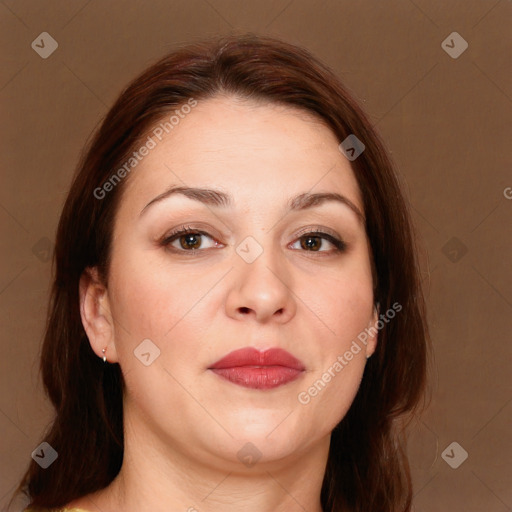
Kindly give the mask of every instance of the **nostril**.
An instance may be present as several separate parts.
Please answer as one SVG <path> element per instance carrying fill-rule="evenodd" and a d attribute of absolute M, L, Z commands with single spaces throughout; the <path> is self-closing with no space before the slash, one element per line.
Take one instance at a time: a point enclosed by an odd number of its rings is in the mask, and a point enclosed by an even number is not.
<path fill-rule="evenodd" d="M 241 307 L 240 310 L 243 314 L 244 312 L 244 314 L 249 312 L 251 310 L 247 307 Z"/>

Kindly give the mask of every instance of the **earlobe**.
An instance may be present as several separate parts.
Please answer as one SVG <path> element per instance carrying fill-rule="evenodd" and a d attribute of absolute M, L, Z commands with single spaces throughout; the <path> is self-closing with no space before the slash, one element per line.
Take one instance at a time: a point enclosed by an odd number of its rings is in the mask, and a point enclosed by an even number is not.
<path fill-rule="evenodd" d="M 98 269 L 94 267 L 85 269 L 80 279 L 79 293 L 80 297 L 80 312 L 83 326 L 92 348 L 96 355 L 102 359 L 108 354 L 108 362 L 117 362 L 114 338 L 114 326 L 109 301 L 108 291 L 99 276 Z"/>

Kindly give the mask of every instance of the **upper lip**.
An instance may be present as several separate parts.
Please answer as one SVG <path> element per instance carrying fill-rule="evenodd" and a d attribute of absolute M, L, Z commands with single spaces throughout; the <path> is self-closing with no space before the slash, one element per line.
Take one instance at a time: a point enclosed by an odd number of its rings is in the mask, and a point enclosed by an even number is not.
<path fill-rule="evenodd" d="M 231 352 L 210 366 L 209 369 L 220 369 L 249 366 L 279 366 L 286 367 L 302 371 L 305 368 L 301 361 L 285 350 L 280 348 L 272 348 L 261 351 L 253 347 L 245 347 Z"/>

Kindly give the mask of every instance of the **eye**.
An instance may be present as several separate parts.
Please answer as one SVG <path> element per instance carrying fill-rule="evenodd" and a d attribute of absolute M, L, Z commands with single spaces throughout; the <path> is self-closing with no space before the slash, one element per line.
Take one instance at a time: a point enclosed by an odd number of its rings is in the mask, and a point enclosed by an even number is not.
<path fill-rule="evenodd" d="M 212 248 L 223 246 L 220 242 L 216 241 L 213 237 L 206 232 L 189 226 L 181 226 L 165 236 L 159 244 L 174 252 L 185 254 L 192 254 Z M 320 229 L 314 229 L 310 227 L 304 229 L 297 235 L 298 239 L 289 247 L 294 250 L 301 249 L 306 252 L 337 253 L 343 252 L 346 248 L 345 242 L 341 240 L 333 233 L 329 233 Z M 205 240 L 209 240 L 209 244 L 205 245 Z M 296 246 L 300 243 L 300 247 Z"/>
<path fill-rule="evenodd" d="M 216 247 L 220 244 L 212 238 L 208 233 L 186 226 L 182 226 L 168 235 L 161 241 L 161 245 L 168 247 L 175 251 L 182 252 L 194 252 L 200 249 L 207 249 L 212 247 Z M 205 247 L 204 242 L 205 237 L 211 241 L 210 245 Z"/>
<path fill-rule="evenodd" d="M 332 234 L 319 230 L 312 230 L 308 227 L 308 231 L 299 233 L 299 238 L 294 244 L 300 243 L 300 248 L 308 252 L 343 252 L 346 248 L 346 244 L 341 240 Z M 323 246 L 330 244 L 335 249 L 325 250 Z"/>

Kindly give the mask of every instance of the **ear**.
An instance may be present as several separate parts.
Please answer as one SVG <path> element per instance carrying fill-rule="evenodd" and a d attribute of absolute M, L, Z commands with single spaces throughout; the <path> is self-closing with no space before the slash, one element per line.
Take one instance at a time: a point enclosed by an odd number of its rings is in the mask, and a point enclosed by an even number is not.
<path fill-rule="evenodd" d="M 377 346 L 378 340 L 378 334 L 377 323 L 379 319 L 379 315 L 380 309 L 378 301 L 374 307 L 374 312 L 370 321 L 369 326 L 369 335 L 367 339 L 366 346 L 366 357 L 368 358 L 372 356 L 375 351 Z"/>
<path fill-rule="evenodd" d="M 109 301 L 108 290 L 99 277 L 98 269 L 95 267 L 84 269 L 80 281 L 79 291 L 80 299 L 80 309 L 81 319 L 92 349 L 100 359 L 105 355 L 108 362 L 118 362 L 118 358 L 115 346 L 114 325 Z M 103 349 L 106 349 L 105 354 L 103 354 Z"/>

